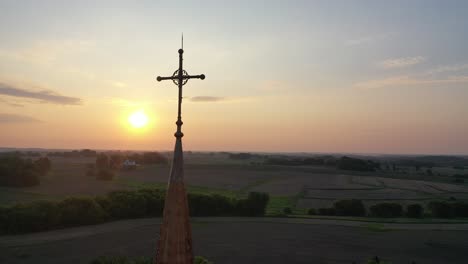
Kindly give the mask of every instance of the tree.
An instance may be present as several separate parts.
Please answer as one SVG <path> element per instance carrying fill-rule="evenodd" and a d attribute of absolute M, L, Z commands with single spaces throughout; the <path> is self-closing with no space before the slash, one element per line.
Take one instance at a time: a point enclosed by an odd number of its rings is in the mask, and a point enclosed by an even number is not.
<path fill-rule="evenodd" d="M 96 166 L 97 168 L 96 179 L 101 180 L 112 180 L 115 174 L 113 170 L 112 169 L 110 160 L 108 156 L 102 153 L 96 157 Z M 87 175 L 93 175 L 89 172 L 87 172 Z"/>
<path fill-rule="evenodd" d="M 338 168 L 343 170 L 364 171 L 375 171 L 375 170 L 380 168 L 380 164 L 376 162 L 369 160 L 365 160 L 343 156 L 338 161 Z"/>
<path fill-rule="evenodd" d="M 353 199 L 349 200 L 341 200 L 334 203 L 335 214 L 341 216 L 365 216 L 366 212 L 364 205 L 361 200 Z"/>
<path fill-rule="evenodd" d="M 454 216 L 459 217 L 468 217 L 468 203 L 458 202 L 452 204 L 453 212 Z"/>
<path fill-rule="evenodd" d="M 108 169 L 109 167 L 109 160 L 108 156 L 102 153 L 100 153 L 96 158 L 96 167 L 99 169 Z"/>
<path fill-rule="evenodd" d="M 51 168 L 51 163 L 48 157 L 42 157 L 34 161 L 34 165 L 37 172 L 42 176 L 43 176 L 49 172 Z"/>
<path fill-rule="evenodd" d="M 407 206 L 406 215 L 411 218 L 421 218 L 423 215 L 424 210 L 422 206 L 419 204 L 411 204 Z"/>
<path fill-rule="evenodd" d="M 453 216 L 450 204 L 446 202 L 437 201 L 433 201 L 429 203 L 429 208 L 431 211 L 433 217 L 444 218 L 450 218 Z"/>
<path fill-rule="evenodd" d="M 17 187 L 23 187 L 32 186 L 40 184 L 40 174 L 31 159 L 23 159 L 17 155 L 9 155 L 0 157 L 0 185 L 6 186 Z"/>
<path fill-rule="evenodd" d="M 388 218 L 395 217 L 400 217 L 402 214 L 403 210 L 401 205 L 397 203 L 381 203 L 371 206 L 370 209 L 371 215 L 375 217 L 384 217 Z"/>
<path fill-rule="evenodd" d="M 118 154 L 111 154 L 109 160 L 109 164 L 110 168 L 115 169 L 119 169 L 121 165 L 124 160 L 124 157 L 122 155 Z"/>

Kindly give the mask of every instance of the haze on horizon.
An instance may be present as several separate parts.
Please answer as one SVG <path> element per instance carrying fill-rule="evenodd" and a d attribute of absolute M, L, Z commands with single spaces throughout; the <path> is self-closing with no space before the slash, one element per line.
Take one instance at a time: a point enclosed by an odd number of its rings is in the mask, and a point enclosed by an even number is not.
<path fill-rule="evenodd" d="M 183 118 L 184 148 L 188 150 L 211 150 L 289 152 L 343 152 L 366 153 L 468 154 L 468 51 L 467 18 L 468 1 L 203 1 L 140 1 L 136 3 L 121 1 L 0 1 L 0 36 L 0 147 L 17 147 L 121 149 L 172 149 L 175 131 L 177 88 L 171 82 L 157 83 L 155 77 L 170 75 L 177 67 L 177 51 L 180 47 L 180 34 L 184 32 L 184 68 L 191 74 L 205 73 L 208 78 L 203 81 L 189 81 L 184 88 Z M 128 124 L 129 115 L 143 110 L 149 122 L 138 129 Z"/>

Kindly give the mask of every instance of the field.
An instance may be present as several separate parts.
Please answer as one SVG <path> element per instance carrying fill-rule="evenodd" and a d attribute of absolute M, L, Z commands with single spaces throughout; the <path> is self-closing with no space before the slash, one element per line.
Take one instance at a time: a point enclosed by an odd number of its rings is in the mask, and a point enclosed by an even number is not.
<path fill-rule="evenodd" d="M 415 203 L 425 205 L 432 200 L 454 200 L 468 201 L 468 187 L 465 183 L 453 184 L 453 175 L 460 172 L 450 167 L 435 167 L 433 175 L 429 175 L 407 169 L 401 172 L 387 171 L 365 172 L 347 171 L 325 166 L 287 166 L 267 165 L 256 159 L 246 160 L 232 160 L 226 153 L 186 153 L 185 179 L 190 192 L 216 193 L 240 198 L 252 190 L 270 193 L 270 201 L 267 208 L 267 215 L 278 215 L 286 207 L 290 207 L 297 218 L 206 218 L 192 219 L 196 254 L 205 256 L 218 263 L 312 263 L 348 263 L 363 263 L 367 258 L 377 255 L 394 263 L 410 263 L 413 259 L 417 263 L 468 263 L 468 255 L 464 253 L 468 245 L 468 224 L 466 219 L 442 220 L 427 218 L 421 220 L 397 219 L 386 220 L 369 218 L 305 216 L 306 209 L 329 207 L 336 201 L 342 199 L 361 199 L 366 206 L 381 202 L 392 201 L 405 205 Z M 102 255 L 152 256 L 159 229 L 160 219 L 139 219 L 113 222 L 107 224 L 16 236 L 4 236 L 0 241 L 0 263 L 88 263 L 92 258 Z M 52 171 L 42 178 L 39 186 L 23 188 L 0 188 L 0 204 L 5 205 L 42 199 L 61 199 L 68 196 L 83 196 L 103 194 L 113 190 L 153 187 L 165 188 L 170 169 L 170 165 L 143 165 L 132 171 L 120 171 L 112 181 L 100 181 L 86 174 L 87 165 L 95 162 L 94 158 L 74 158 L 52 157 Z"/>
<path fill-rule="evenodd" d="M 430 176 L 408 170 L 403 173 L 393 172 L 359 172 L 338 170 L 330 167 L 316 166 L 282 166 L 264 165 L 259 160 L 253 159 L 247 161 L 230 159 L 228 154 L 222 153 L 188 153 L 186 155 L 185 180 L 191 192 L 216 193 L 234 196 L 242 196 L 251 191 L 268 192 L 272 198 L 267 213 L 279 213 L 286 206 L 299 213 L 304 212 L 309 208 L 329 207 L 336 201 L 342 199 L 361 199 L 367 206 L 384 201 L 393 201 L 403 204 L 419 203 L 425 205 L 431 200 L 444 199 L 468 200 L 468 185 L 451 183 L 451 175 L 457 172 L 449 167 L 432 168 L 436 172 Z M 99 181 L 92 177 L 86 176 L 86 165 L 94 162 L 94 158 L 72 158 L 52 157 L 52 171 L 42 178 L 39 186 L 18 189 L 0 187 L 0 204 L 9 204 L 40 199 L 58 199 L 68 196 L 81 196 L 102 194 L 113 190 L 126 189 L 135 189 L 145 187 L 166 187 L 170 165 L 154 165 L 140 166 L 134 171 L 120 171 L 112 181 Z"/>
<path fill-rule="evenodd" d="M 441 264 L 468 263 L 468 254 L 466 254 L 468 230 L 468 225 L 418 224 L 408 224 L 404 225 L 367 223 L 343 221 L 330 221 L 307 219 L 262 218 L 193 218 L 192 223 L 195 254 L 204 256 L 218 264 L 259 263 L 281 264 L 286 263 L 349 264 L 353 262 L 364 263 L 366 259 L 377 255 L 384 260 L 390 260 L 394 263 L 408 263 Z M 154 254 L 161 219 L 148 219 L 128 220 L 93 226 L 82 227 L 32 234 L 2 237 L 0 241 L 0 263 L 43 263 L 55 264 L 68 263 L 87 263 L 98 256 L 150 256 Z"/>

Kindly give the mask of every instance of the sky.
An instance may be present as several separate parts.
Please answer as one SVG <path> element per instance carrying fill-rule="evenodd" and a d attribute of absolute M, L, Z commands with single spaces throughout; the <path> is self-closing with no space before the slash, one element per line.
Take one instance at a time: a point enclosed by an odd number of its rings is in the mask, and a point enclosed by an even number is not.
<path fill-rule="evenodd" d="M 18 1 L 0 0 L 0 147 L 26 147 L 81 149 L 169 150 L 173 148 L 177 105 L 177 88 L 171 81 L 157 82 L 156 76 L 170 76 L 177 68 L 182 31 L 184 36 L 184 67 L 189 74 L 206 74 L 206 80 L 189 80 L 185 87 L 182 113 L 185 150 L 214 151 L 319 152 L 414 154 L 468 154 L 468 33 L 467 1 L 150 1 Z M 128 118 L 133 112 L 145 112 L 149 121 L 146 126 L 137 129 L 129 124 Z"/>

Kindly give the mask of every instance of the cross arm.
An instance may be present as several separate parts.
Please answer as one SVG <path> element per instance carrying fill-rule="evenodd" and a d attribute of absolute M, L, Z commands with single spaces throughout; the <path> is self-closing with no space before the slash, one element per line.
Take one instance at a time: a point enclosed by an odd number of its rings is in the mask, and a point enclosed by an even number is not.
<path fill-rule="evenodd" d="M 184 75 L 183 78 L 186 79 L 192 79 L 194 78 L 203 80 L 205 79 L 205 75 L 203 74 L 199 75 Z"/>
<path fill-rule="evenodd" d="M 158 75 L 157 80 L 158 82 L 164 80 L 173 80 L 178 79 L 178 76 L 163 77 L 159 76 Z"/>
<path fill-rule="evenodd" d="M 184 75 L 183 74 L 182 79 L 199 79 L 203 80 L 205 79 L 205 75 L 203 74 L 199 75 Z M 156 81 L 171 80 L 175 80 L 179 79 L 179 76 L 178 75 L 167 77 L 165 77 L 158 76 Z"/>

